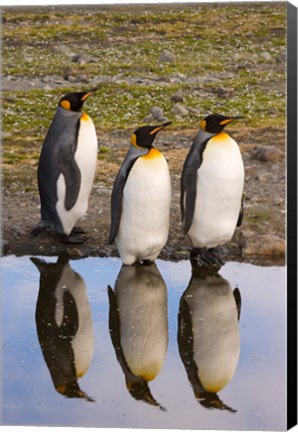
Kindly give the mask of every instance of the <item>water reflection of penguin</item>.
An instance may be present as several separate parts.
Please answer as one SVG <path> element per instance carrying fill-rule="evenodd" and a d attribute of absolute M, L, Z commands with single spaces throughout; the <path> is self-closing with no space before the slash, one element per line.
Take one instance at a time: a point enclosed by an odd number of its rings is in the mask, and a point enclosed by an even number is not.
<path fill-rule="evenodd" d="M 94 350 L 94 339 L 92 318 L 84 281 L 81 276 L 70 267 L 67 258 L 61 256 L 56 263 L 47 263 L 43 260 L 34 257 L 30 258 L 40 272 L 40 284 L 35 316 L 39 342 L 55 388 L 61 394 L 70 398 L 83 398 L 89 401 L 94 401 L 87 394 L 80 389 L 77 380 L 85 374 L 90 365 Z"/>
<path fill-rule="evenodd" d="M 110 308 L 109 313 L 109 324 L 111 337 L 117 358 L 125 375 L 127 389 L 133 397 L 165 410 L 152 396 L 148 383 L 158 375 L 162 367 L 167 350 L 168 340 L 167 301 L 167 292 L 165 283 L 155 263 L 147 265 L 138 263 L 132 266 L 122 266 L 116 281 L 114 291 L 108 285 L 108 291 Z"/>
<path fill-rule="evenodd" d="M 232 290 L 228 281 L 216 273 L 209 273 L 203 272 L 194 264 L 192 270 L 192 275 L 189 285 L 181 297 L 178 318 L 178 340 L 179 352 L 195 395 L 200 404 L 205 407 L 237 412 L 222 402 L 217 393 L 225 387 L 234 375 L 240 354 L 240 341 L 238 321 L 240 317 L 241 298 L 239 289 Z"/>

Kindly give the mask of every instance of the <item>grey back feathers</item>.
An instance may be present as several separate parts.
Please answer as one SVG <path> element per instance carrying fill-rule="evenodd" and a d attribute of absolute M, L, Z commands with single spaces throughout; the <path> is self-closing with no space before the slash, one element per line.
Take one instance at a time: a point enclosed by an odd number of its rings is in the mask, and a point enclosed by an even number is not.
<path fill-rule="evenodd" d="M 202 163 L 204 150 L 209 139 L 217 134 L 203 131 L 200 128 L 199 131 L 193 142 L 193 143 L 184 163 L 181 178 L 181 185 L 180 206 L 184 233 L 187 233 L 192 223 L 195 206 L 195 201 L 197 189 L 197 171 Z"/>
<path fill-rule="evenodd" d="M 41 153 L 38 169 L 38 182 L 41 200 L 41 213 L 42 219 L 46 222 L 52 222 L 61 227 L 61 223 L 56 212 L 57 192 L 56 186 L 58 178 L 61 173 L 64 175 L 66 184 L 66 191 L 65 206 L 67 210 L 71 209 L 77 199 L 80 186 L 80 171 L 74 158 L 77 142 L 81 113 L 66 110 L 59 106 L 57 109 L 45 139 Z"/>

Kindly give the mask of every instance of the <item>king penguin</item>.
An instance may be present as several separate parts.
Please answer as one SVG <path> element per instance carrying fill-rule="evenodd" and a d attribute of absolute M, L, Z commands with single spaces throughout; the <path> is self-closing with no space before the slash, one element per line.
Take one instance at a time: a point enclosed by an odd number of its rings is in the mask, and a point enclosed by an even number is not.
<path fill-rule="evenodd" d="M 239 147 L 234 139 L 224 132 L 225 126 L 242 117 L 229 117 L 218 114 L 211 114 L 201 121 L 198 133 L 184 162 L 181 179 L 181 195 L 180 204 L 184 233 L 188 235 L 193 245 L 191 257 L 196 256 L 199 265 L 222 265 L 223 261 L 216 248 L 230 241 L 234 233 L 236 226 L 240 226 L 243 218 L 243 206 L 242 199 L 244 183 L 244 167 Z"/>
<path fill-rule="evenodd" d="M 41 259 L 32 256 L 31 260 L 40 271 L 40 283 L 35 315 L 38 338 L 46 364 L 48 368 L 55 388 L 57 392 L 69 398 L 83 398 L 89 401 L 94 401 L 79 387 L 78 379 L 85 375 L 90 366 L 94 351 L 94 340 L 93 323 L 85 283 L 82 277 L 72 269 L 66 256 L 59 256 L 57 263 L 48 263 Z"/>
<path fill-rule="evenodd" d="M 207 271 L 198 266 L 196 262 L 192 260 L 192 276 L 187 288 L 181 297 L 178 318 L 178 344 L 180 356 L 185 368 L 195 396 L 199 403 L 206 408 L 212 408 L 234 412 L 236 411 L 224 403 L 217 394 L 232 380 L 236 370 L 240 353 L 240 342 L 239 323 L 241 308 L 241 297 L 239 288 L 232 289 L 230 283 L 218 273 Z"/>
<path fill-rule="evenodd" d="M 111 203 L 111 226 L 109 240 L 110 245 L 115 240 L 123 264 L 131 265 L 138 261 L 154 261 L 166 243 L 168 237 L 169 227 L 171 192 L 171 183 L 168 165 L 165 158 L 160 151 L 152 146 L 157 133 L 171 122 L 156 126 L 144 126 L 139 128 L 133 133 L 129 150 L 119 171 L 113 187 Z"/>
<path fill-rule="evenodd" d="M 123 265 L 116 280 L 114 290 L 108 285 L 109 307 L 109 325 L 111 338 L 115 351 L 117 359 L 124 373 L 127 388 L 132 397 L 164 410 L 151 393 L 149 385 L 159 374 L 163 366 L 167 351 L 168 341 L 167 296 L 167 290 L 166 285 L 155 263 L 146 264 L 137 263 L 132 266 Z"/>
<path fill-rule="evenodd" d="M 75 227 L 76 222 L 86 213 L 91 190 L 95 173 L 97 158 L 97 140 L 96 131 L 92 120 L 82 109 L 84 101 L 98 89 L 94 89 L 86 92 L 71 93 L 61 98 L 53 119 L 48 131 L 42 148 L 38 166 L 38 183 L 41 205 L 41 219 L 38 225 L 32 232 L 34 236 L 47 229 L 53 229 L 60 234 L 63 243 L 82 243 L 83 238 L 75 235 L 82 232 Z"/>

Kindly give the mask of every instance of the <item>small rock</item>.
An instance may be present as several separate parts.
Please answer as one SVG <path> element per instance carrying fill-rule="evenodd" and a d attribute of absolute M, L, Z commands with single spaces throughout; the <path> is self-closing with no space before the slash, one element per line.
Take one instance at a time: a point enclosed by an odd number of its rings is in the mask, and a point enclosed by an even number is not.
<path fill-rule="evenodd" d="M 173 63 L 175 62 L 175 58 L 174 54 L 167 50 L 165 50 L 161 52 L 158 62 L 161 63 Z"/>
<path fill-rule="evenodd" d="M 245 239 L 246 237 L 246 239 L 251 237 L 255 235 L 254 231 L 250 230 L 252 229 L 246 228 L 242 228 L 241 230 L 241 234 L 242 234 Z"/>
<path fill-rule="evenodd" d="M 233 96 L 234 94 L 234 90 L 231 88 L 224 88 L 220 87 L 217 89 L 217 93 L 218 97 L 225 98 L 229 98 Z"/>
<path fill-rule="evenodd" d="M 147 123 L 150 124 L 154 122 L 154 119 L 152 115 L 150 114 L 143 119 L 143 123 Z"/>
<path fill-rule="evenodd" d="M 187 116 L 189 113 L 188 109 L 182 105 L 178 103 L 177 102 L 173 108 L 172 107 L 172 112 L 176 115 L 183 116 Z"/>
<path fill-rule="evenodd" d="M 155 106 L 153 107 L 151 107 L 150 112 L 153 118 L 157 120 L 159 120 L 159 119 L 164 117 L 163 110 L 161 107 Z"/>
<path fill-rule="evenodd" d="M 187 77 L 186 75 L 179 72 L 177 72 L 171 75 L 172 78 L 175 78 L 183 82 L 187 81 Z"/>
<path fill-rule="evenodd" d="M 201 112 L 199 110 L 192 107 L 186 106 L 188 107 L 185 107 L 188 111 L 194 113 L 194 114 L 198 114 Z"/>
<path fill-rule="evenodd" d="M 259 174 L 258 172 L 257 179 L 262 182 L 266 182 L 269 178 L 269 173 L 265 171 L 261 171 Z"/>
<path fill-rule="evenodd" d="M 68 80 L 68 81 L 72 78 L 74 78 L 76 74 L 73 68 L 70 67 L 66 67 L 63 72 L 63 78 L 64 80 Z"/>
<path fill-rule="evenodd" d="M 81 53 L 80 54 L 76 54 L 72 57 L 72 61 L 81 65 L 85 64 L 90 62 L 90 57 L 88 55 Z"/>
<path fill-rule="evenodd" d="M 266 60 L 268 61 L 272 59 L 272 57 L 270 53 L 268 52 L 263 52 L 262 54 L 261 52 L 261 57 Z"/>
<path fill-rule="evenodd" d="M 110 189 L 106 188 L 105 188 L 100 187 L 96 189 L 96 193 L 100 195 L 101 196 L 107 196 L 105 197 L 111 196 L 112 192 Z"/>
<path fill-rule="evenodd" d="M 179 91 L 177 91 L 173 96 L 172 94 L 171 101 L 174 102 L 183 102 L 184 100 L 184 98 L 181 92 Z"/>
<path fill-rule="evenodd" d="M 76 77 L 75 82 L 85 83 L 89 83 L 90 81 L 87 74 L 82 75 L 81 73 L 80 75 L 79 75 Z"/>
<path fill-rule="evenodd" d="M 187 76 L 181 73 L 178 72 L 167 76 L 166 79 L 166 81 L 171 83 L 174 84 L 180 84 L 182 82 L 187 82 L 188 80 Z"/>
<path fill-rule="evenodd" d="M 265 255 L 269 256 L 274 255 L 285 255 L 285 240 L 284 240 L 273 234 L 263 234 L 261 235 L 255 235 L 247 239 L 244 246 L 243 253 L 245 255 Z"/>
<path fill-rule="evenodd" d="M 71 256 L 73 259 L 85 257 L 87 255 L 80 250 L 81 249 L 75 248 L 67 248 L 66 250 L 69 256 Z"/>
<path fill-rule="evenodd" d="M 15 228 L 15 234 L 18 236 L 25 236 L 27 234 L 26 230 L 20 227 L 16 227 L 18 228 Z"/>
<path fill-rule="evenodd" d="M 148 123 L 157 121 L 158 122 L 164 122 L 168 120 L 164 115 L 163 113 L 163 109 L 161 107 L 155 106 L 150 108 L 150 114 L 146 117 L 145 117 L 144 121 Z M 150 121 L 147 121 L 148 120 Z"/>
<path fill-rule="evenodd" d="M 272 161 L 276 161 L 282 158 L 283 154 L 283 152 L 279 149 L 277 147 L 273 146 L 264 147 L 257 146 L 252 150 L 251 154 L 251 157 L 260 161 L 265 162 Z"/>

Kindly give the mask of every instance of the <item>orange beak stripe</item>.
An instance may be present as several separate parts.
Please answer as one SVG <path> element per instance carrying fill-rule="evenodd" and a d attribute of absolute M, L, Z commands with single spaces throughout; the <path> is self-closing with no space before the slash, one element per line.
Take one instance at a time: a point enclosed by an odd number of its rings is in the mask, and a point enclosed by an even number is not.
<path fill-rule="evenodd" d="M 95 92 L 92 91 L 87 93 L 80 99 L 83 101 L 84 101 Z"/>
<path fill-rule="evenodd" d="M 224 120 L 219 123 L 221 126 L 227 125 L 228 124 L 236 120 L 237 119 L 231 118 Z"/>
<path fill-rule="evenodd" d="M 157 133 L 159 131 L 165 127 L 163 124 L 162 126 L 160 126 L 152 130 L 149 134 L 149 135 L 153 135 Z"/>

